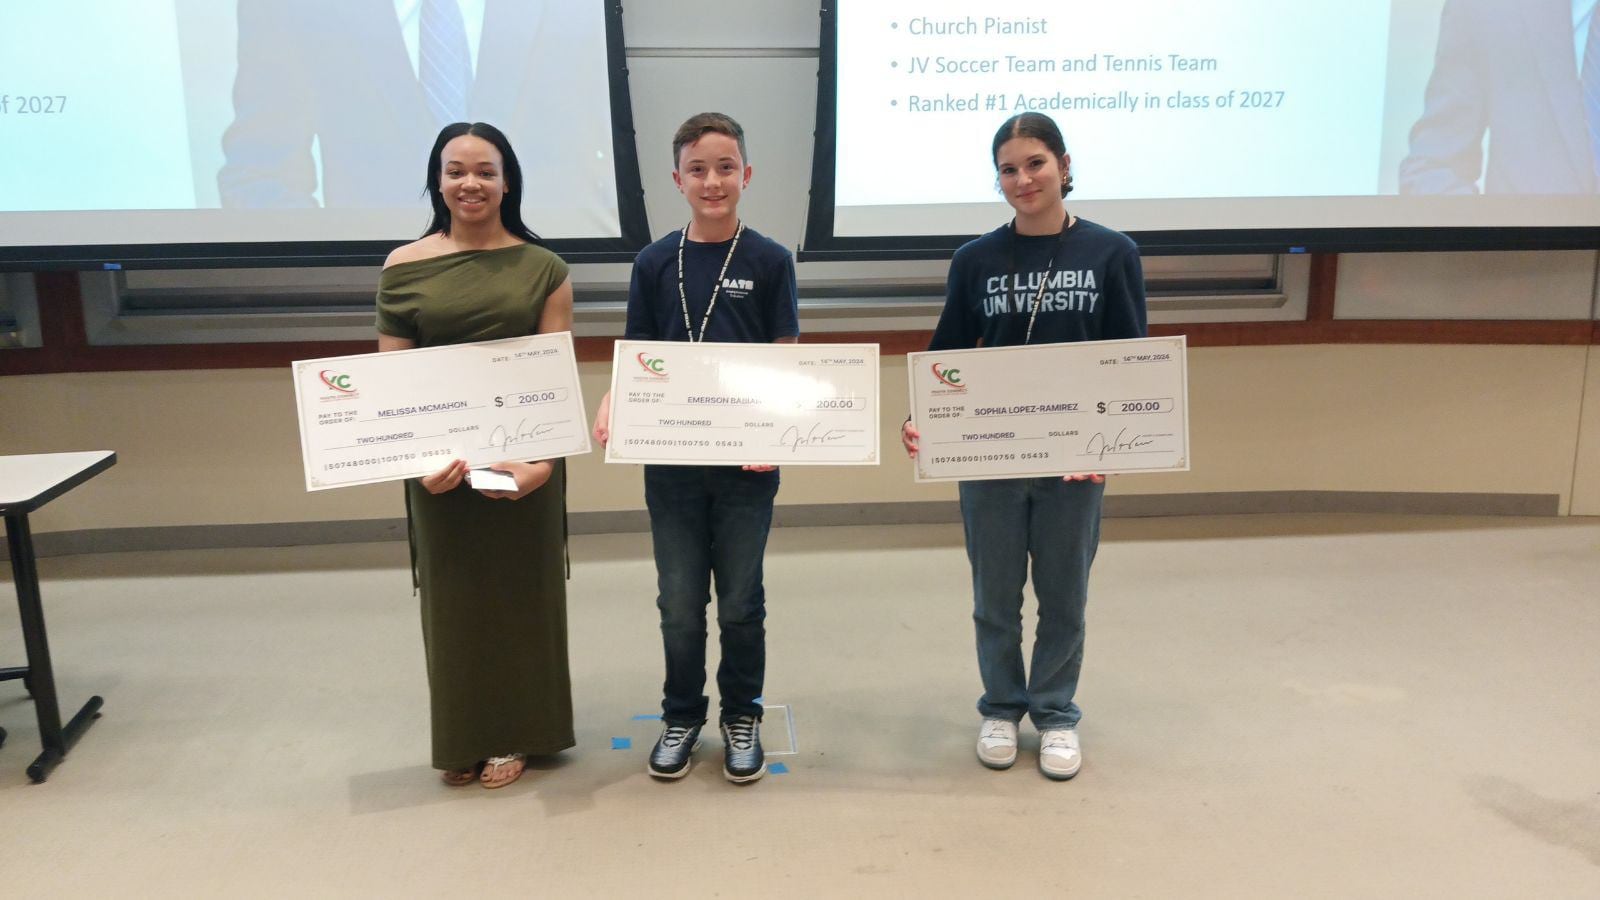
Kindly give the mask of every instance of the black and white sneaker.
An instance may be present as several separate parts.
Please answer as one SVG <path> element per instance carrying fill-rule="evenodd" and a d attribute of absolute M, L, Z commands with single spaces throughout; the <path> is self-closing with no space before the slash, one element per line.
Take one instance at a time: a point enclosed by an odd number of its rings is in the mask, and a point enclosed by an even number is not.
<path fill-rule="evenodd" d="M 725 748 L 725 758 L 724 775 L 730 782 L 743 783 L 759 780 L 767 771 L 759 734 L 759 720 L 752 716 L 743 716 L 731 721 L 721 723 L 721 730 Z"/>
<path fill-rule="evenodd" d="M 692 755 L 699 745 L 700 725 L 686 726 L 668 723 L 664 728 L 651 752 L 647 769 L 650 775 L 662 779 L 678 779 L 688 774 L 692 765 Z"/>

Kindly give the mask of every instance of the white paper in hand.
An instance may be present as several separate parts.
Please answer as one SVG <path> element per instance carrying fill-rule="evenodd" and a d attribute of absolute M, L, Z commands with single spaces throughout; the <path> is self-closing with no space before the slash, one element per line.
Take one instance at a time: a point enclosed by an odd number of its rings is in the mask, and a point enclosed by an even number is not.
<path fill-rule="evenodd" d="M 516 479 L 511 474 L 496 470 L 486 469 L 469 469 L 468 474 L 468 481 L 471 488 L 477 490 L 506 491 L 514 492 L 518 490 Z"/>

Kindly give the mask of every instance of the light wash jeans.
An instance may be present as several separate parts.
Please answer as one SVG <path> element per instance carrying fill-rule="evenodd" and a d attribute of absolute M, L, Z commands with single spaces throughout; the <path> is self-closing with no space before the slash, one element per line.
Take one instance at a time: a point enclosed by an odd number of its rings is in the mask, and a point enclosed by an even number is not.
<path fill-rule="evenodd" d="M 1073 728 L 1082 716 L 1074 700 L 1083 658 L 1088 575 L 1097 549 L 1104 485 L 1086 481 L 1066 482 L 1059 477 L 960 482 L 959 487 L 967 550 L 972 570 L 977 653 L 984 692 L 977 705 L 981 715 L 1018 722 L 1026 714 L 1038 729 Z M 1030 670 L 1025 676 L 1021 646 L 1023 589 L 1027 579 L 1030 560 L 1039 613 Z"/>

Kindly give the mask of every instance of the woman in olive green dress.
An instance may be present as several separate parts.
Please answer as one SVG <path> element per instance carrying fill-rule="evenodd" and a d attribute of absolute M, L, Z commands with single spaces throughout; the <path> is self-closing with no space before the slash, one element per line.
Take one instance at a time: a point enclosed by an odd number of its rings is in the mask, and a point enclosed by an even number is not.
<path fill-rule="evenodd" d="M 431 703 L 433 763 L 448 784 L 501 787 L 521 777 L 526 756 L 552 754 L 574 745 L 565 607 L 564 470 L 560 460 L 504 463 L 492 467 L 515 477 L 517 491 L 476 491 L 465 485 L 467 464 L 460 459 L 405 485 L 416 583 L 421 592 L 422 624 Z M 503 133 L 486 123 L 456 123 L 441 130 L 428 163 L 427 186 L 435 213 L 424 237 L 395 250 L 386 261 L 377 300 L 380 351 L 490 340 L 571 329 L 572 291 L 566 263 L 543 247 L 521 220 L 522 172 Z"/>

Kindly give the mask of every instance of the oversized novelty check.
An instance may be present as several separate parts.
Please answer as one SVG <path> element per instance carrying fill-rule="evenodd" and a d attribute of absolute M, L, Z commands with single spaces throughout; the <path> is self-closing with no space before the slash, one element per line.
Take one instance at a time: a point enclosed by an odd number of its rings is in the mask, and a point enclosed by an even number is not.
<path fill-rule="evenodd" d="M 311 491 L 426 475 L 459 457 L 475 468 L 513 460 L 550 459 L 589 452 L 590 445 L 571 334 L 562 332 L 494 341 L 293 362 L 307 490 Z"/>
<path fill-rule="evenodd" d="M 914 423 L 920 434 L 916 481 L 974 480 L 1070 474 L 1189 470 L 1187 403 L 1186 339 L 1180 336 L 907 354 Z"/>
<path fill-rule="evenodd" d="M 630 463 L 729 465 L 876 465 L 879 461 L 879 373 L 877 344 L 774 344 L 619 341 L 615 343 L 607 462 Z"/>

